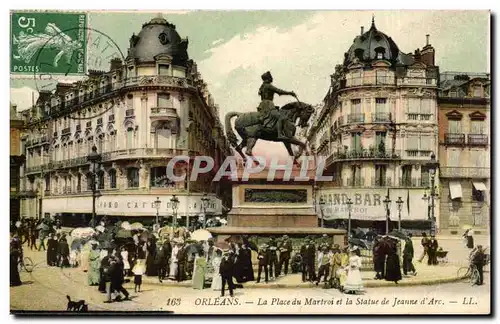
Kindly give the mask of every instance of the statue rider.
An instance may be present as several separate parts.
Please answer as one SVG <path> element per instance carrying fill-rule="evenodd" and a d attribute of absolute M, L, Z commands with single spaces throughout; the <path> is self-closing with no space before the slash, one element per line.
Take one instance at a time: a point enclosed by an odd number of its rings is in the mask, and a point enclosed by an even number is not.
<path fill-rule="evenodd" d="M 274 94 L 283 95 L 288 95 L 292 96 L 296 98 L 296 94 L 292 91 L 292 92 L 285 91 L 278 88 L 273 85 L 272 86 L 273 78 L 270 72 L 268 71 L 261 76 L 263 82 L 259 89 L 259 94 L 261 98 L 261 102 L 257 109 L 261 114 L 261 122 L 265 128 L 272 120 L 277 120 L 277 125 L 278 139 L 287 139 L 282 130 L 284 121 L 286 118 L 280 113 L 278 109 L 274 104 L 273 100 Z"/>

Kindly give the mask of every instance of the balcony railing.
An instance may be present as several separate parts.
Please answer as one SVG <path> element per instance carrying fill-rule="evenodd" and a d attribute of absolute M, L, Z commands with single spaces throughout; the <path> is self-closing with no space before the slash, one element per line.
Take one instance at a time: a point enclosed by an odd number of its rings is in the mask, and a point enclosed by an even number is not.
<path fill-rule="evenodd" d="M 351 186 L 358 187 L 364 186 L 365 180 L 364 182 L 364 178 L 347 178 L 347 186 Z"/>
<path fill-rule="evenodd" d="M 484 167 L 439 167 L 439 176 L 446 178 L 491 178 L 491 173 L 490 168 Z"/>
<path fill-rule="evenodd" d="M 401 159 L 401 150 L 384 150 L 384 151 L 365 149 L 360 149 L 358 150 L 354 149 L 349 151 L 336 153 L 334 155 L 334 160 L 371 160 L 388 159 L 386 160 Z"/>
<path fill-rule="evenodd" d="M 347 78 L 346 80 L 345 87 L 355 87 L 364 86 L 385 85 L 396 85 L 396 81 L 394 77 L 392 75 L 391 77 L 387 76 L 366 76 L 362 77 L 355 77 Z"/>
<path fill-rule="evenodd" d="M 144 76 L 134 77 L 111 83 L 106 84 L 98 88 L 91 92 L 83 94 L 69 100 L 63 100 L 60 104 L 54 105 L 50 108 L 50 112 L 42 116 L 29 118 L 31 119 L 27 123 L 35 123 L 48 118 L 52 115 L 63 112 L 68 112 L 76 110 L 83 105 L 88 105 L 93 103 L 93 100 L 102 99 L 106 98 L 111 94 L 120 89 L 128 87 L 145 86 L 172 86 L 186 88 L 195 88 L 193 81 L 185 78 L 168 76 L 162 76 Z"/>
<path fill-rule="evenodd" d="M 371 181 L 371 186 L 378 187 L 380 187 L 393 186 L 392 181 L 393 180 L 389 177 L 385 178 L 377 179 L 372 178 Z"/>
<path fill-rule="evenodd" d="M 373 123 L 382 122 L 390 122 L 391 120 L 391 113 L 385 112 L 380 112 L 376 113 L 373 113 L 372 116 L 372 121 Z"/>
<path fill-rule="evenodd" d="M 410 121 L 431 121 L 432 119 L 432 114 L 422 113 L 407 113 L 407 120 Z"/>
<path fill-rule="evenodd" d="M 409 157 L 413 158 L 416 157 L 430 157 L 430 156 L 432 153 L 432 151 L 428 150 L 409 149 L 408 149 L 406 151 L 406 156 Z"/>
<path fill-rule="evenodd" d="M 445 145 L 465 145 L 465 134 L 461 133 L 446 133 L 445 136 Z"/>
<path fill-rule="evenodd" d="M 468 145 L 475 146 L 479 146 L 488 145 L 488 135 L 482 134 L 468 134 L 468 138 L 467 141 Z"/>
<path fill-rule="evenodd" d="M 435 78 L 417 77 L 404 77 L 402 78 L 398 78 L 397 81 L 397 85 L 400 86 L 412 86 L 419 85 L 436 86 L 437 82 Z"/>
<path fill-rule="evenodd" d="M 416 178 L 408 178 L 400 177 L 399 180 L 399 186 L 406 187 L 426 187 L 428 182 L 422 181 L 424 179 Z"/>
<path fill-rule="evenodd" d="M 177 117 L 177 113 L 175 108 L 165 107 L 153 107 L 155 108 L 151 108 L 151 117 L 168 117 L 175 118 Z"/>
<path fill-rule="evenodd" d="M 167 149 L 145 148 L 139 148 L 137 149 L 127 149 L 108 152 L 102 154 L 102 161 L 107 161 L 117 159 L 124 159 L 132 157 L 134 158 L 139 157 L 145 157 L 143 158 L 152 157 L 172 157 L 178 155 L 186 155 L 186 150 L 174 149 Z"/>
<path fill-rule="evenodd" d="M 347 120 L 348 118 L 348 123 L 363 123 L 365 120 L 365 114 L 363 113 L 355 113 L 353 114 L 349 114 Z"/>

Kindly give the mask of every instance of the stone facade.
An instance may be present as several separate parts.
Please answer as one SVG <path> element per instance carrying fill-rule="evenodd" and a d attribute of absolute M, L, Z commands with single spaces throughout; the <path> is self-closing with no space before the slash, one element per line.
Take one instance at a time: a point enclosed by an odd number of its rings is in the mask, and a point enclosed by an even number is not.
<path fill-rule="evenodd" d="M 461 233 L 465 227 L 471 227 L 478 231 L 484 231 L 489 228 L 491 211 L 490 204 L 490 107 L 490 80 L 488 74 L 442 73 L 439 98 L 439 153 L 441 185 L 440 190 L 440 206 L 442 218 L 441 228 L 446 232 Z M 450 192 L 453 186 L 460 191 Z"/>
<path fill-rule="evenodd" d="M 96 182 L 102 198 L 115 194 L 150 194 L 153 201 L 159 195 L 171 194 L 182 195 L 207 192 L 212 194 L 213 199 L 224 199 L 224 205 L 230 204 L 230 197 L 222 197 L 220 184 L 212 184 L 210 174 L 198 177 L 198 181 L 171 182 L 166 176 L 166 165 L 174 156 L 187 155 L 191 157 L 199 155 L 211 156 L 218 165 L 230 152 L 219 117 L 219 110 L 199 73 L 195 62 L 187 59 L 187 52 L 169 52 L 170 47 L 157 44 L 158 53 L 150 53 L 151 43 L 163 41 L 157 34 L 172 38 L 172 42 L 178 42 L 187 49 L 187 40 L 181 40 L 172 24 L 161 18 L 155 18 L 143 26 L 139 36 L 132 36 L 128 55 L 124 63 L 119 59 L 112 59 L 109 71 L 90 71 L 86 80 L 71 84 L 58 84 L 55 93 L 42 92 L 36 105 L 24 114 L 29 127 L 25 141 L 27 160 L 23 189 L 27 191 L 38 190 L 38 200 L 49 200 L 53 197 L 91 195 L 91 176 L 87 156 L 95 144 L 102 159 Z M 176 163 L 175 175 L 188 174 L 192 166 L 187 163 Z M 32 202 L 28 202 L 22 213 L 27 216 L 33 216 Z M 149 46 L 147 51 L 140 46 Z"/>
<path fill-rule="evenodd" d="M 438 150 L 438 113 L 437 105 L 438 67 L 434 65 L 434 48 L 428 43 L 421 49 L 417 49 L 414 54 L 406 54 L 400 51 L 392 39 L 376 29 L 374 21 L 369 31 L 356 37 L 350 49 L 345 55 L 344 63 L 337 66 L 333 75 L 331 85 L 324 99 L 324 104 L 308 134 L 309 140 L 313 143 L 316 154 L 327 159 L 327 173 L 333 175 L 334 179 L 331 183 L 319 183 L 319 197 L 325 189 L 345 188 L 348 195 L 360 188 L 384 188 L 388 193 L 392 189 L 407 189 L 409 195 L 422 197 L 426 188 L 430 186 L 429 171 L 426 166 L 432 153 Z M 422 210 L 414 210 L 408 220 L 422 219 Z M 439 220 L 439 213 L 436 208 L 435 215 Z M 397 198 L 392 195 L 392 205 Z M 397 216 L 392 214 L 393 221 Z"/>

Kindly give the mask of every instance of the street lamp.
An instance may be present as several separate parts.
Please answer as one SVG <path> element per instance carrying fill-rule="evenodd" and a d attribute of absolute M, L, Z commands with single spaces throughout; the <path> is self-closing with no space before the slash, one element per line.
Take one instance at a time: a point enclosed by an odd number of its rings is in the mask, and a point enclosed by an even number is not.
<path fill-rule="evenodd" d="M 176 227 L 177 219 L 177 213 L 179 202 L 178 197 L 177 199 L 176 195 L 172 195 L 174 196 L 170 199 L 171 204 L 173 219 L 173 225 L 174 229 Z"/>
<path fill-rule="evenodd" d="M 384 200 L 383 201 L 386 212 L 386 236 L 389 232 L 389 228 L 390 214 L 390 207 L 391 201 L 389 197 L 390 196 L 386 196 Z"/>
<path fill-rule="evenodd" d="M 321 228 L 325 227 L 324 226 L 324 208 L 325 202 L 322 196 L 319 201 L 321 217 Z"/>
<path fill-rule="evenodd" d="M 435 234 L 435 218 L 434 214 L 435 204 L 435 200 L 438 195 L 436 192 L 435 180 L 436 172 L 439 167 L 439 163 L 436 160 L 436 154 L 432 152 L 430 161 L 425 165 L 429 171 L 431 179 L 431 183 L 430 194 L 428 198 L 425 193 L 423 199 L 429 201 L 430 201 L 430 212 L 431 228 L 430 232 L 431 236 Z"/>
<path fill-rule="evenodd" d="M 154 205 L 156 209 L 156 223 L 155 221 L 157 228 L 159 225 L 159 210 L 161 206 L 161 199 L 160 201 L 158 196 L 157 198 L 154 202 Z"/>
<path fill-rule="evenodd" d="M 95 219 L 96 213 L 95 209 L 97 192 L 97 179 L 96 179 L 100 166 L 101 159 L 101 155 L 97 151 L 97 147 L 94 145 L 91 152 L 87 157 L 87 161 L 90 163 L 91 183 L 92 195 L 92 227 L 96 226 L 95 225 Z"/>
<path fill-rule="evenodd" d="M 402 208 L 404 201 L 400 198 L 402 197 L 398 197 L 398 200 L 396 201 L 398 212 L 398 230 L 401 231 L 401 214 Z"/>
<path fill-rule="evenodd" d="M 205 193 L 201 199 L 202 203 L 203 211 L 204 211 L 203 216 L 203 229 L 207 228 L 206 227 L 207 219 L 206 210 L 209 204 L 210 200 L 210 199 L 206 193 Z"/>
<path fill-rule="evenodd" d="M 351 215 L 353 202 L 352 202 L 351 198 L 348 198 L 346 204 L 347 204 L 348 214 L 348 237 L 350 237 L 351 233 Z"/>

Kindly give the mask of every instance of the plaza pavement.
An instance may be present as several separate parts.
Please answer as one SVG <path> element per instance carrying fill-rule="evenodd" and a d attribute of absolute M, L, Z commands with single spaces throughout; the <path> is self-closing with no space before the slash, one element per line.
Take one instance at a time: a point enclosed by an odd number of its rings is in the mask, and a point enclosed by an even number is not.
<path fill-rule="evenodd" d="M 335 289 L 323 289 L 306 283 L 301 289 L 293 289 L 293 284 L 285 284 L 290 281 L 295 282 L 300 281 L 300 275 L 289 275 L 269 284 L 259 284 L 259 288 L 269 289 L 247 289 L 258 285 L 254 283 L 246 283 L 243 289 L 237 289 L 234 296 L 241 301 L 237 307 L 218 306 L 204 307 L 196 304 L 205 298 L 212 301 L 221 294 L 210 289 L 196 290 L 191 288 L 189 282 L 178 284 L 159 284 L 156 278 L 145 277 L 141 293 L 134 293 L 132 283 L 125 284 L 126 288 L 131 294 L 133 300 L 119 303 L 104 304 L 105 295 L 98 292 L 95 286 L 91 287 L 87 285 L 87 274 L 79 269 L 47 267 L 45 263 L 46 253 L 31 251 L 25 247 L 25 253 L 32 258 L 37 266 L 31 274 L 21 272 L 22 286 L 10 288 L 10 300 L 11 310 L 40 310 L 63 311 L 66 305 L 66 295 L 70 295 L 73 300 L 85 299 L 91 311 L 123 311 L 138 310 L 159 311 L 172 310 L 176 313 L 222 314 L 255 313 L 255 303 L 262 297 L 290 299 L 297 298 L 342 298 L 347 296 Z M 423 277 L 445 272 L 449 274 L 449 278 L 456 278 L 456 268 L 462 264 L 467 264 L 461 260 L 468 254 L 461 240 L 443 240 L 442 246 L 451 252 L 449 256 L 449 264 L 431 267 L 415 262 L 418 273 L 416 277 L 405 278 L 397 285 L 392 282 L 376 281 L 387 286 L 370 286 L 372 272 L 366 272 L 365 286 L 368 288 L 363 298 L 378 298 L 382 296 L 395 296 L 403 298 L 416 298 L 423 296 L 433 296 L 450 300 L 472 296 L 479 303 L 474 307 L 467 305 L 460 306 L 451 304 L 439 309 L 440 313 L 470 312 L 478 310 L 487 311 L 491 292 L 488 272 L 485 273 L 485 285 L 472 287 L 469 283 L 462 281 L 451 283 L 436 282 L 432 285 L 424 285 L 415 283 Z M 328 314 L 339 313 L 379 313 L 385 311 L 372 308 L 346 308 L 317 306 L 293 308 L 269 306 L 259 306 L 258 314 L 315 312 Z M 391 309 L 384 310 L 393 313 L 407 313 L 407 309 Z M 167 305 L 174 298 L 182 301 L 180 305 Z M 487 239 L 478 238 L 477 242 L 482 245 Z M 403 282 L 414 282 L 415 286 L 409 287 Z M 419 247 L 415 244 L 416 256 L 420 253 Z M 432 311 L 425 309 L 423 313 Z M 280 280 L 284 283 L 278 286 Z"/>

